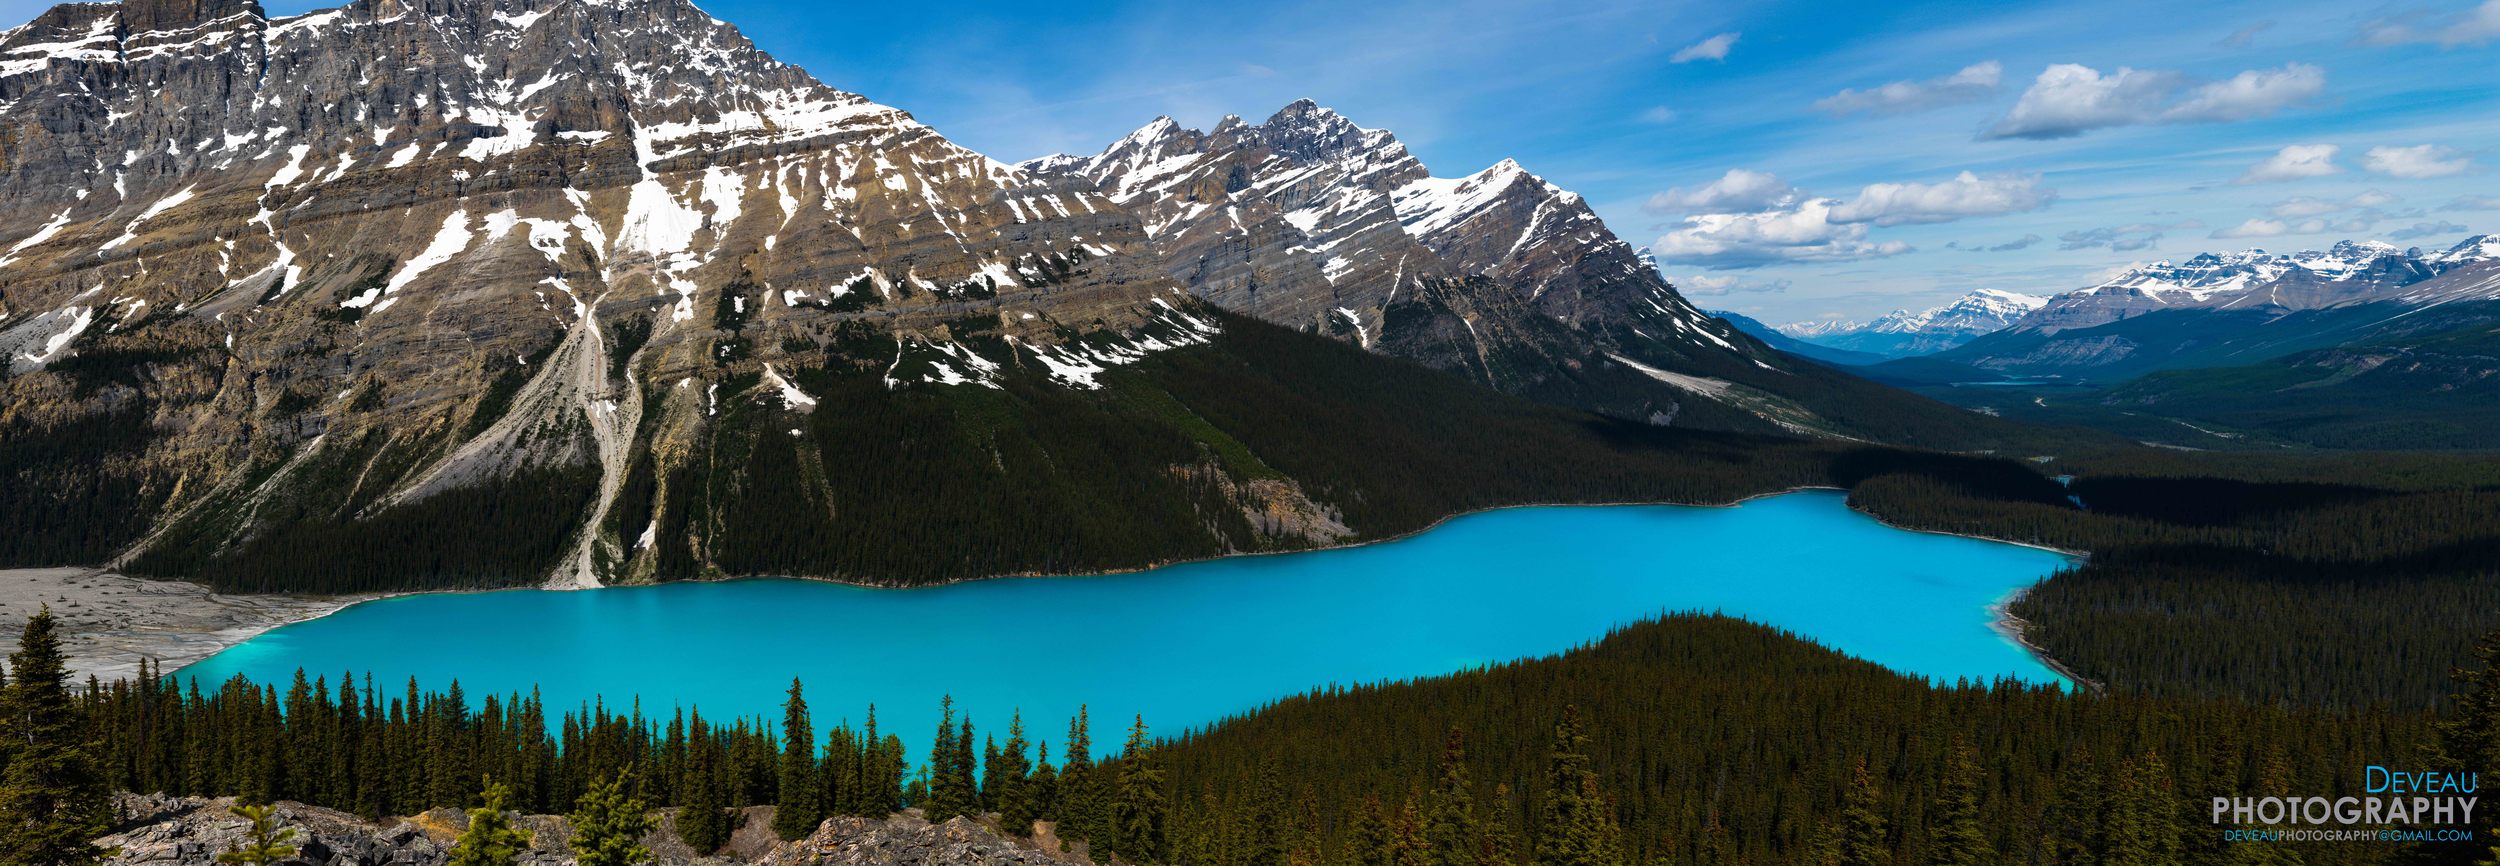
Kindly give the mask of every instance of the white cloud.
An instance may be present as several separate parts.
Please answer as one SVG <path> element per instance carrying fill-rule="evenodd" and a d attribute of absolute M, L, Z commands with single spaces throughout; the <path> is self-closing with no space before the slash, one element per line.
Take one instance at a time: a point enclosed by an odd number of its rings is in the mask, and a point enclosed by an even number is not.
<path fill-rule="evenodd" d="M 2040 186 L 2038 175 L 1981 176 L 1968 172 L 1938 183 L 1878 183 L 1863 187 L 1854 199 L 1813 198 L 1765 173 L 1734 170 L 1708 186 L 1692 191 L 1677 189 L 1652 197 L 1652 210 L 1710 210 L 1685 216 L 1680 225 L 1659 238 L 1652 248 L 1661 260 L 1717 268 L 1743 268 L 1783 262 L 1830 262 L 1882 257 L 1911 251 L 1907 243 L 1869 239 L 1870 227 L 1949 222 L 1958 219 L 2035 210 L 2055 200 L 2055 191 Z"/>
<path fill-rule="evenodd" d="M 2418 222 L 2409 228 L 2394 230 L 2387 235 L 2390 240 L 2411 240 L 2442 235 L 2461 234 L 2469 231 L 2467 226 L 2442 220 L 2438 222 Z"/>
<path fill-rule="evenodd" d="M 2222 40 L 2218 44 L 2224 47 L 2245 49 L 2252 46 L 2258 35 L 2274 27 L 2276 22 L 2270 19 L 2255 22 L 2234 32 Z"/>
<path fill-rule="evenodd" d="M 2500 210 L 2500 196 L 2461 196 L 2440 207 L 2441 211 L 2475 211 Z"/>
<path fill-rule="evenodd" d="M 2153 248 L 2164 236 L 2167 231 L 2199 228 L 2202 224 L 2192 220 L 2174 225 L 2142 223 L 2068 231 L 2060 235 L 2059 250 L 2073 250 L 2093 248 L 2105 248 L 2115 251 L 2135 251 Z"/>
<path fill-rule="evenodd" d="M 2199 86 L 2189 92 L 2184 100 L 2163 112 L 2162 119 L 2167 122 L 2231 122 L 2268 116 L 2284 108 L 2310 101 L 2321 95 L 2325 88 L 2325 72 L 2317 66 L 2294 63 L 2280 69 L 2243 71 L 2229 79 Z"/>
<path fill-rule="evenodd" d="M 2053 64 L 2042 71 L 2010 112 L 1981 136 L 1988 139 L 2020 138 L 2042 139 L 2070 137 L 2095 129 L 2136 124 L 2226 122 L 2268 116 L 2284 108 L 2316 98 L 2324 91 L 2325 75 L 2318 67 L 2296 63 L 2277 69 L 2244 71 L 2229 79 L 2199 85 L 2177 72 L 2120 67 L 2110 75 L 2080 64 Z"/>
<path fill-rule="evenodd" d="M 1679 64 L 1702 60 L 1724 61 L 1730 50 L 1742 34 L 1738 32 L 1728 32 L 1715 35 L 1679 50 L 1670 57 L 1670 63 Z"/>
<path fill-rule="evenodd" d="M 1890 256 L 1910 251 L 1909 245 L 1896 241 L 1874 242 L 1867 239 L 1868 227 L 1862 223 L 1835 223 L 1828 217 L 1837 200 L 1815 198 L 1787 207 L 1750 213 L 1697 214 L 1684 218 L 1684 225 L 1660 237 L 1652 248 L 1661 260 L 1717 268 L 1744 268 L 1784 262 L 1831 262 Z"/>
<path fill-rule="evenodd" d="M 2436 44 L 2446 48 L 2485 44 L 2500 38 L 2500 0 L 2485 0 L 2474 8 L 2446 16 L 2435 16 L 2428 10 L 2415 10 L 2392 17 L 2376 19 L 2363 25 L 2360 36 L 2362 43 L 2385 46 L 2413 43 Z"/>
<path fill-rule="evenodd" d="M 1998 215 L 2036 210 L 2053 201 L 2056 191 L 2041 187 L 2039 175 L 1998 175 L 1983 178 L 1967 170 L 1951 180 L 1938 183 L 1879 183 L 1864 187 L 1857 198 L 1832 210 L 1832 220 L 1845 223 L 1870 222 L 1880 226 L 1947 222 L 1967 217 Z"/>
<path fill-rule="evenodd" d="M 1731 169 L 1720 178 L 1698 189 L 1689 190 L 1679 187 L 1652 196 L 1646 204 L 1649 211 L 1666 213 L 1710 211 L 1726 212 L 1763 210 L 1793 201 L 1802 194 L 1799 190 L 1779 180 L 1775 175 L 1743 169 Z"/>
<path fill-rule="evenodd" d="M 1754 280 L 1738 276 L 1716 276 L 1696 274 L 1688 277 L 1669 279 L 1687 297 L 1714 297 L 1745 293 L 1784 293 L 1794 284 L 1788 279 Z"/>
<path fill-rule="evenodd" d="M 1677 116 L 1676 112 L 1664 105 L 1656 105 L 1644 110 L 1640 113 L 1639 118 L 1643 123 L 1661 124 L 1673 121 Z"/>
<path fill-rule="evenodd" d="M 1995 92 L 2001 84 L 2002 66 L 1996 61 L 1990 60 L 1968 66 L 1950 75 L 1921 81 L 1896 81 L 1867 90 L 1846 89 L 1813 103 L 1813 108 L 1833 114 L 1866 113 L 1880 115 L 1908 113 L 1981 99 Z"/>
<path fill-rule="evenodd" d="M 2320 215 L 2344 209 L 2340 203 L 2314 197 L 2302 196 L 2283 200 L 2275 203 L 2269 207 L 2268 214 L 2278 218 L 2296 218 Z"/>
<path fill-rule="evenodd" d="M 2216 230 L 2209 237 L 2220 239 L 2272 237 L 2283 235 L 2290 231 L 2290 226 L 2280 220 L 2258 219 L 2251 218 L 2237 226 Z"/>
<path fill-rule="evenodd" d="M 2284 147 L 2275 154 L 2253 165 L 2233 183 L 2242 184 L 2282 181 L 2331 175 L 2343 171 L 2333 160 L 2341 148 L 2332 144 L 2297 144 Z"/>
<path fill-rule="evenodd" d="M 2236 226 L 2215 231 L 2209 236 L 2216 239 L 2259 238 L 2287 235 L 2313 235 L 2333 232 L 2350 234 L 2370 231 L 2384 215 L 2374 212 L 2364 212 L 2342 219 L 2311 218 L 2295 222 L 2276 219 L 2250 219 Z"/>
<path fill-rule="evenodd" d="M 2401 201 L 2397 196 L 2373 189 L 2339 200 L 2307 196 L 2297 196 L 2273 203 L 2266 208 L 2269 215 L 2279 220 L 2302 219 L 2300 223 L 2288 226 L 2295 233 L 2317 233 L 2331 230 L 2353 232 L 2367 231 L 2389 215 L 2380 208 Z M 2350 216 L 2334 221 L 2317 219 L 2326 215 L 2349 212 Z"/>
<path fill-rule="evenodd" d="M 2372 148 L 2364 154 L 2364 165 L 2369 171 L 2407 179 L 2424 179 L 2451 176 L 2465 173 L 2473 168 L 2470 159 L 2452 149 L 2437 145 L 2427 144 L 2407 147 L 2384 146 Z"/>
<path fill-rule="evenodd" d="M 2344 202 L 2347 208 L 2366 208 L 2381 207 L 2401 201 L 2401 198 L 2375 189 L 2371 189 L 2355 195 Z"/>

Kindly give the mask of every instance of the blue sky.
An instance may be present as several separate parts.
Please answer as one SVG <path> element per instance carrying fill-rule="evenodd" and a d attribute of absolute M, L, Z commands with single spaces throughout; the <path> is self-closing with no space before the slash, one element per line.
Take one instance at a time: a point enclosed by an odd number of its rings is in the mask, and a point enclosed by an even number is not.
<path fill-rule="evenodd" d="M 1260 119 L 1294 98 L 1311 97 L 1366 126 L 1393 129 L 1437 175 L 1468 174 L 1508 156 L 1589 200 L 1622 238 L 1661 250 L 1667 275 L 1702 304 L 1779 322 L 1926 307 L 1980 287 L 2046 294 L 2086 286 L 2118 266 L 2212 249 L 2320 247 L 2346 237 L 2442 246 L 2500 225 L 2500 0 L 2227 3 L 1571 3 L 1401 2 L 806 4 L 768 0 L 696 0 L 770 51 L 832 84 L 908 110 L 959 142 L 1008 161 L 1054 152 L 1091 152 L 1160 114 L 1203 129 L 1229 113 Z M 273 14 L 332 5 L 279 0 Z M 0 0 L 21 21 L 41 6 Z"/>

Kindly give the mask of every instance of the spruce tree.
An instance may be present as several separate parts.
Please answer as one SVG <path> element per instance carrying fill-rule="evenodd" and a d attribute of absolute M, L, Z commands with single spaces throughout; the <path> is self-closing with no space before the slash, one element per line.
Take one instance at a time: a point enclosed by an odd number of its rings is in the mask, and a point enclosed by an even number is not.
<path fill-rule="evenodd" d="M 216 857 L 217 862 L 226 866 L 269 866 L 296 856 L 298 848 L 287 843 L 296 835 L 294 829 L 278 827 L 273 806 L 239 804 L 229 808 L 230 814 L 244 818 L 249 824 L 244 836 Z"/>
<path fill-rule="evenodd" d="M 1887 823 L 1881 812 L 1882 804 L 1881 794 L 1865 761 L 1862 757 L 1856 764 L 1845 796 L 1841 818 L 1840 866 L 1891 866 L 1893 859 Z"/>
<path fill-rule="evenodd" d="M 1058 793 L 1060 785 L 1059 772 L 1051 762 L 1047 741 L 1039 741 L 1036 746 L 1034 767 L 1026 782 L 1027 796 L 1032 805 L 1033 815 L 1036 820 L 1049 821 L 1059 821 L 1059 804 Z"/>
<path fill-rule="evenodd" d="M 81 866 L 98 862 L 108 853 L 91 843 L 110 829 L 109 790 L 93 754 L 90 731 L 70 692 L 55 619 L 47 605 L 26 622 L 17 651 L 9 657 L 10 678 L 0 690 L 0 739 L 8 744 L 5 771 L 0 771 L 0 862 L 13 866 Z"/>
<path fill-rule="evenodd" d="M 925 802 L 920 803 L 924 819 L 932 823 L 941 823 L 955 817 L 968 814 L 973 807 L 971 792 L 958 789 L 958 781 L 970 775 L 958 767 L 960 745 L 951 695 L 943 698 L 941 719 L 932 740 L 928 764 L 925 769 L 927 780 Z"/>
<path fill-rule="evenodd" d="M 1390 825 L 1384 806 L 1376 794 L 1366 798 L 1356 809 L 1349 822 L 1343 847 L 1336 862 L 1354 866 L 1392 866 L 1395 858 L 1394 828 Z"/>
<path fill-rule="evenodd" d="M 1029 747 L 1019 711 L 1011 717 L 1007 741 L 994 753 L 994 757 L 984 768 L 984 783 L 989 793 L 989 806 L 1000 814 L 1000 827 L 1010 834 L 1021 835 L 1028 834 L 1039 811 L 1033 797 L 1027 756 Z"/>
<path fill-rule="evenodd" d="M 2226 842 L 2221 862 L 2229 866 L 2304 866 L 2304 860 L 2296 846 L 2263 842 L 2237 841 Z M 2291 768 L 2282 750 L 2278 747 L 2272 749 L 2260 767 L 2257 790 L 2263 795 L 2280 796 L 2290 791 L 2293 783 Z"/>
<path fill-rule="evenodd" d="M 1521 863 L 1519 838 L 1512 828 L 1510 816 L 1514 815 L 1513 792 L 1507 783 L 1499 783 L 1495 788 L 1491 814 L 1481 822 L 1481 839 L 1477 859 L 1480 866 L 1517 866 Z"/>
<path fill-rule="evenodd" d="M 725 844 L 729 835 L 719 764 L 719 746 L 698 713 L 693 719 L 689 740 L 682 806 L 675 817 L 675 828 L 681 840 L 698 855 L 708 855 Z"/>
<path fill-rule="evenodd" d="M 579 798 L 569 818 L 573 833 L 570 845 L 579 866 L 634 866 L 650 861 L 653 855 L 640 841 L 655 824 L 643 800 L 625 793 L 632 770 L 628 769 L 603 782 L 596 783 Z"/>
<path fill-rule="evenodd" d="M 2484 635 L 2473 648 L 2473 666 L 2450 669 L 2450 679 L 2457 685 L 2440 720 L 2434 725 L 2435 737 L 2429 748 L 2431 762 L 2440 770 L 2457 773 L 2500 771 L 2500 628 Z M 2424 842 L 2419 852 L 2426 861 L 2447 864 L 2500 862 L 2500 810 L 2478 809 L 2474 841 Z"/>
<path fill-rule="evenodd" d="M 467 811 L 469 825 L 457 837 L 447 866 L 513 866 L 530 845 L 530 838 L 515 827 L 506 812 L 510 798 L 510 788 L 487 778 L 480 798 L 483 805 Z"/>
<path fill-rule="evenodd" d="M 1619 829 L 1585 750 L 1587 742 L 1576 706 L 1566 704 L 1556 724 L 1548 756 L 1544 816 L 1536 846 L 1537 866 L 1619 866 L 1624 862 Z"/>
<path fill-rule="evenodd" d="M 1056 783 L 1058 834 L 1064 838 L 1083 839 L 1100 844 L 1107 841 L 1109 836 L 1103 825 L 1097 770 L 1091 754 L 1088 707 L 1080 704 L 1080 711 L 1071 721 L 1061 769 Z"/>
<path fill-rule="evenodd" d="M 2131 763 L 2117 779 L 2102 835 L 2106 847 L 2099 859 L 2102 866 L 2167 866 L 2181 862 L 2184 805 L 2174 792 L 2167 764 L 2157 755 L 2147 752 Z"/>
<path fill-rule="evenodd" d="M 1165 844 L 1166 798 L 1163 773 L 1140 714 L 1135 719 L 1120 759 L 1113 813 L 1114 854 L 1135 862 L 1149 862 L 1160 858 Z"/>
<path fill-rule="evenodd" d="M 800 680 L 794 677 L 788 693 L 783 729 L 784 745 L 778 767 L 778 790 L 772 828 L 782 840 L 797 840 L 814 831 L 823 819 L 821 798 L 818 794 L 814 735 Z"/>
<path fill-rule="evenodd" d="M 1462 731 L 1452 726 L 1446 737 L 1438 777 L 1430 794 L 1422 831 L 1427 847 L 1427 859 L 1431 866 L 1475 866 L 1480 840 L 1473 804 L 1472 789 Z"/>
<path fill-rule="evenodd" d="M 1981 771 L 1967 745 L 1957 741 L 1951 752 L 1934 809 L 1930 862 L 1938 866 L 1983 866 L 1997 862 L 1996 852 L 1980 819 L 1981 791 Z"/>

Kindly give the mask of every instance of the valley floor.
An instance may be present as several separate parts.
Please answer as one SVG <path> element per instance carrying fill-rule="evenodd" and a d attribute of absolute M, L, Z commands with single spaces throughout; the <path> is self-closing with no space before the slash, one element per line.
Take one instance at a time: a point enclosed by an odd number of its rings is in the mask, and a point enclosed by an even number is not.
<path fill-rule="evenodd" d="M 63 622 L 64 645 L 74 677 L 82 680 L 91 674 L 105 681 L 136 675 L 140 658 L 152 659 L 165 670 L 174 670 L 281 625 L 321 616 L 370 596 L 222 595 L 197 584 L 137 579 L 93 568 L 61 567 L 29 569 L 0 569 L 0 622 L 20 622 L 47 603 Z"/>

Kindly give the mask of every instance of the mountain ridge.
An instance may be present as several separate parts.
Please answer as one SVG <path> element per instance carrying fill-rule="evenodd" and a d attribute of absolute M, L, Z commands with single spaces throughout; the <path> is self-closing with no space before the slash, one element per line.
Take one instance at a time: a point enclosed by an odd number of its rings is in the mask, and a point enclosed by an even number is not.
<path fill-rule="evenodd" d="M 1869 353 L 1890 358 L 1932 354 L 1960 346 L 1975 338 L 2007 328 L 2048 303 L 2048 298 L 1992 289 L 1977 289 L 1943 305 L 1916 312 L 1900 309 L 1864 323 L 1841 321 L 1798 322 L 1777 326 L 1780 332 L 1792 338 L 1842 350 Z"/>

